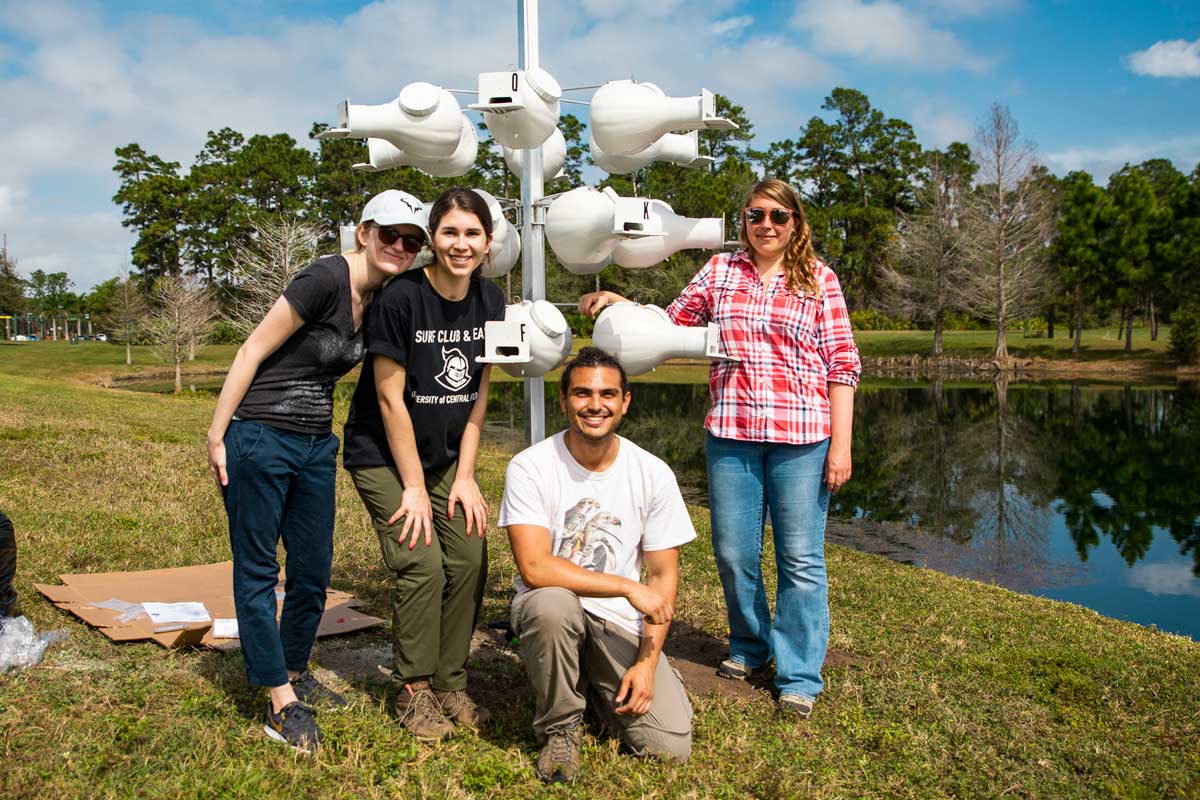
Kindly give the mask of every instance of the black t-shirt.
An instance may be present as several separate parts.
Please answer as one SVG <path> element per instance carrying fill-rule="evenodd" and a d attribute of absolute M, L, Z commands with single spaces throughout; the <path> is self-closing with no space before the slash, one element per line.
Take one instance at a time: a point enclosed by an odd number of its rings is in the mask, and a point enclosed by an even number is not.
<path fill-rule="evenodd" d="M 503 320 L 505 311 L 502 291 L 488 279 L 471 280 L 467 295 L 458 302 L 441 297 L 428 282 L 424 269 L 415 269 L 398 276 L 385 287 L 372 309 L 366 327 L 367 355 L 345 425 L 343 462 L 347 468 L 395 465 L 387 442 L 374 382 L 373 355 L 389 357 L 406 369 L 405 403 L 411 419 L 422 466 L 425 472 L 439 472 L 457 459 L 461 437 L 478 394 L 484 365 L 476 362 L 484 353 L 484 327 L 487 320 Z"/>
<path fill-rule="evenodd" d="M 317 435 L 331 432 L 333 392 L 336 382 L 362 359 L 364 350 L 362 329 L 355 330 L 352 310 L 348 262 L 340 255 L 322 257 L 299 272 L 282 294 L 305 323 L 261 364 L 248 391 L 234 414 L 235 418 L 253 420 L 296 433 Z"/>

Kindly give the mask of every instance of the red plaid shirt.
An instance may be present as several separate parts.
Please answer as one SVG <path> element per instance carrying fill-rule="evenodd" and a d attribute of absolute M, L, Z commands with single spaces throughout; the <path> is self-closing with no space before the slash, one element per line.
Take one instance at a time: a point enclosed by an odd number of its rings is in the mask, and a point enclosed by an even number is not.
<path fill-rule="evenodd" d="M 765 289 L 754 265 L 745 251 L 715 255 L 666 310 L 675 324 L 693 326 L 715 322 L 719 325 L 723 352 L 741 360 L 734 362 L 713 362 L 710 373 L 711 407 L 704 426 L 715 436 L 746 441 L 809 444 L 831 436 L 828 383 L 857 384 L 862 367 L 836 273 L 819 261 L 815 276 L 820 289 L 819 295 L 795 293 L 787 289 L 785 275 L 777 274 Z"/>

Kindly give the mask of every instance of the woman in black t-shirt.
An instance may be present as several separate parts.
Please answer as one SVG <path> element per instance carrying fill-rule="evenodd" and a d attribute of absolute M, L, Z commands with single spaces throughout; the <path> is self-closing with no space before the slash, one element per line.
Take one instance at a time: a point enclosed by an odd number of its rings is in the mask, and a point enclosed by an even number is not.
<path fill-rule="evenodd" d="M 317 682 L 306 667 L 324 607 L 332 560 L 337 442 L 331 428 L 333 385 L 363 357 L 363 315 L 383 281 L 407 271 L 427 238 L 425 209 L 416 197 L 391 189 L 372 198 L 364 209 L 356 233 L 356 249 L 319 259 L 298 273 L 237 352 L 222 389 L 208 434 L 208 462 L 228 513 L 233 564 L 233 585 L 242 653 L 249 683 L 269 688 L 265 733 L 298 749 L 313 750 L 322 737 L 313 715 L 312 703 L 339 705 L 346 701 Z M 281 537 L 288 554 L 282 614 L 276 625 L 278 565 L 277 547 Z"/>
<path fill-rule="evenodd" d="M 487 507 L 474 477 L 475 460 L 486 409 L 490 367 L 481 363 L 485 322 L 504 318 L 504 298 L 498 287 L 478 275 L 492 240 L 492 218 L 481 196 L 467 189 L 450 189 L 435 201 L 429 213 L 434 263 L 396 278 L 384 289 L 367 325 L 367 356 L 345 428 L 344 462 L 371 516 L 393 584 L 393 675 L 399 686 L 396 709 L 400 722 L 414 735 L 429 742 L 452 737 L 454 724 L 482 725 L 489 715 L 467 697 L 465 666 L 485 584 Z"/>

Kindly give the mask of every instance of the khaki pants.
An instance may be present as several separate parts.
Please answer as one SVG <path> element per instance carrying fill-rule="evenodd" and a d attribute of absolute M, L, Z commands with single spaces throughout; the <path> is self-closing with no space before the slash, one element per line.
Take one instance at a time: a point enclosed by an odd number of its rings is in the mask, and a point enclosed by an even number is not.
<path fill-rule="evenodd" d="M 369 513 L 380 542 L 384 562 L 392 573 L 392 621 L 394 678 L 403 683 L 428 676 L 434 688 L 445 691 L 462 690 L 466 685 L 466 666 L 472 633 L 476 624 L 487 576 L 486 540 L 475 533 L 467 537 L 464 509 L 458 505 L 453 521 L 446 517 L 447 502 L 457 466 L 455 462 L 439 475 L 425 475 L 433 513 L 434 534 L 431 546 L 427 547 L 422 536 L 412 550 L 400 538 L 404 518 L 389 526 L 386 521 L 400 505 L 403 487 L 395 467 L 351 468 L 351 477 Z"/>
<path fill-rule="evenodd" d="M 634 753 L 682 761 L 690 756 L 692 709 L 678 673 L 670 665 L 662 653 L 656 666 L 654 695 L 650 711 L 641 717 L 617 714 L 614 700 L 625 672 L 635 661 L 641 645 L 637 637 L 613 623 L 584 611 L 576 594 L 562 588 L 548 587 L 525 592 L 514 600 L 511 616 L 513 630 L 519 636 L 520 650 L 535 696 L 534 730 L 541 742 L 549 732 L 578 725 L 588 703 Z"/>

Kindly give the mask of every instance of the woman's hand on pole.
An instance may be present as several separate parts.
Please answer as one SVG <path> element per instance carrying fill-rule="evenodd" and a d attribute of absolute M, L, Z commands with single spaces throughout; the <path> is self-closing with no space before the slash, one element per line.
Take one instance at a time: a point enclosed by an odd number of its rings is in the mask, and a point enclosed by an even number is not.
<path fill-rule="evenodd" d="M 406 518 L 399 539 L 399 541 L 409 540 L 409 550 L 414 549 L 422 532 L 424 533 L 424 542 L 427 547 L 432 545 L 432 507 L 426 490 L 422 485 L 403 489 L 401 504 L 387 521 L 389 527 L 402 517 Z"/>
<path fill-rule="evenodd" d="M 448 500 L 447 515 L 450 520 L 454 519 L 456 503 L 462 505 L 465 517 L 467 537 L 471 536 L 473 529 L 482 538 L 485 533 L 487 525 L 488 506 L 474 478 L 456 478 L 451 488 Z"/>
<path fill-rule="evenodd" d="M 621 302 L 628 302 L 627 299 L 611 291 L 604 290 L 585 294 L 581 298 L 578 306 L 581 313 L 593 318 L 608 305 Z"/>

